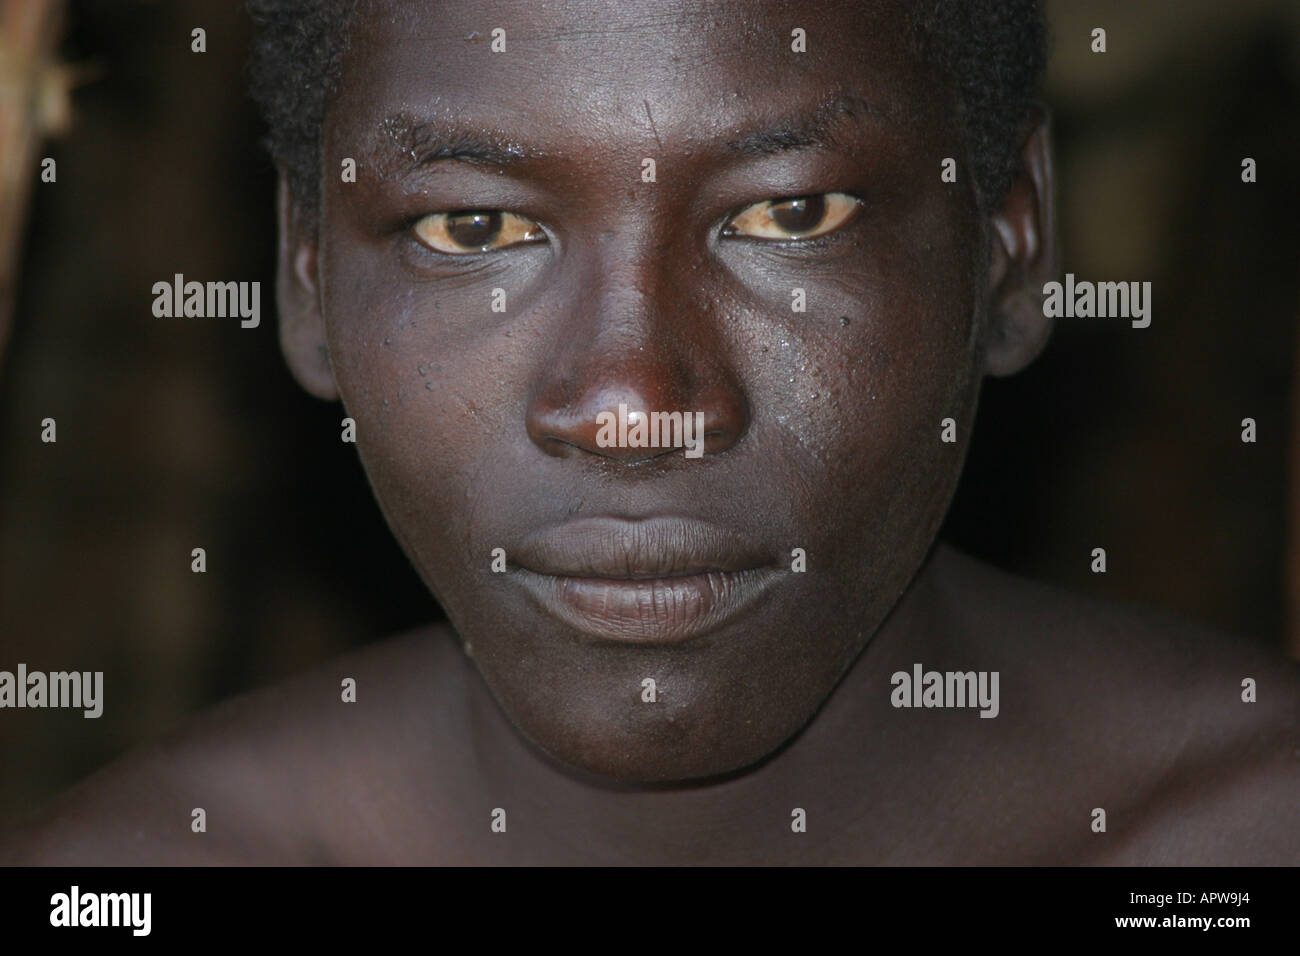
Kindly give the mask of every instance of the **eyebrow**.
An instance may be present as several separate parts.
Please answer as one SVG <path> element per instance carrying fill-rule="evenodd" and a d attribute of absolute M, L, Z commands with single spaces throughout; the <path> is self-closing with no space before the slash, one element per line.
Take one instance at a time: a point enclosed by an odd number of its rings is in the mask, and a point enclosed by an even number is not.
<path fill-rule="evenodd" d="M 813 109 L 763 127 L 750 130 L 732 138 L 725 143 L 725 150 L 732 155 L 745 157 L 767 155 L 808 148 L 818 148 L 843 151 L 847 148 L 840 134 L 847 119 L 860 126 L 863 119 L 878 122 L 892 119 L 891 113 L 859 96 L 840 91 L 834 91 L 822 99 Z"/>
<path fill-rule="evenodd" d="M 441 160 L 456 160 L 486 167 L 506 168 L 553 155 L 545 150 L 524 146 L 490 130 L 474 126 L 461 126 L 454 120 L 419 120 L 404 112 L 387 116 L 380 124 L 372 153 L 386 165 L 402 166 L 409 170 L 420 169 Z M 724 142 L 723 150 L 731 156 L 752 157 L 810 148 L 846 151 L 841 132 L 847 119 L 858 124 L 863 118 L 879 122 L 890 117 L 888 112 L 859 96 L 840 91 L 832 91 L 812 108 L 741 132 Z"/>
<path fill-rule="evenodd" d="M 478 165 L 504 168 L 546 156 L 544 151 L 525 147 L 489 130 L 457 126 L 456 122 L 441 120 L 419 121 L 406 114 L 392 114 L 380 123 L 378 141 L 373 152 L 383 157 L 389 162 L 395 162 L 413 169 L 421 168 L 440 160 L 457 160 Z"/>

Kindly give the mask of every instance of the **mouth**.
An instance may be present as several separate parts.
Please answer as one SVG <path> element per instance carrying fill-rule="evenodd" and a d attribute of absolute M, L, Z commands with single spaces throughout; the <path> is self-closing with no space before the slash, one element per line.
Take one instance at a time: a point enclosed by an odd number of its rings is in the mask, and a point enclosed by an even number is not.
<path fill-rule="evenodd" d="M 585 518 L 529 535 L 509 558 L 521 584 L 538 607 L 567 626 L 594 637 L 629 643 L 676 643 L 714 631 L 748 613 L 780 577 L 771 554 L 738 533 L 704 522 L 668 517 L 642 519 Z"/>

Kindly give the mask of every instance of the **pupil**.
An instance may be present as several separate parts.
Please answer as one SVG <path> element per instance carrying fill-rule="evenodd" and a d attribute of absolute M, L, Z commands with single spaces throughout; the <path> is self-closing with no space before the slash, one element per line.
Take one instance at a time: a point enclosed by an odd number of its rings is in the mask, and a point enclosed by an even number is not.
<path fill-rule="evenodd" d="M 786 200 L 771 207 L 771 217 L 780 228 L 788 232 L 797 233 L 813 231 L 825 216 L 825 198 L 819 195 Z"/>
<path fill-rule="evenodd" d="M 500 234 L 502 223 L 501 212 L 462 212 L 449 215 L 446 228 L 453 241 L 465 247 L 486 247 Z"/>

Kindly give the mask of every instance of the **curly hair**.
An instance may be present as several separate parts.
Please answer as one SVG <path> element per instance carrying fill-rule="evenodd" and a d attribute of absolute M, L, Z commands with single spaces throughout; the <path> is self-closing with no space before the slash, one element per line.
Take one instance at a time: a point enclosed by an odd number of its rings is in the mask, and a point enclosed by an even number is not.
<path fill-rule="evenodd" d="M 981 208 L 988 212 L 1001 201 L 1017 169 L 1027 113 L 1039 87 L 1047 59 L 1048 38 L 1040 0 L 907 0 L 909 24 L 919 52 L 940 71 L 955 96 L 960 127 L 967 143 L 975 189 Z M 249 68 L 250 90 L 269 128 L 267 146 L 277 166 L 287 174 L 299 210 L 313 223 L 318 212 L 321 166 L 320 150 L 322 129 L 329 101 L 338 84 L 351 24 L 360 0 L 246 0 L 255 27 Z"/>
<path fill-rule="evenodd" d="M 357 0 L 247 0 L 246 6 L 254 25 L 249 67 L 250 94 L 258 104 L 268 129 L 266 144 L 276 165 L 287 175 L 298 208 L 313 222 L 318 211 L 321 168 L 321 136 L 328 103 L 338 84 Z"/>

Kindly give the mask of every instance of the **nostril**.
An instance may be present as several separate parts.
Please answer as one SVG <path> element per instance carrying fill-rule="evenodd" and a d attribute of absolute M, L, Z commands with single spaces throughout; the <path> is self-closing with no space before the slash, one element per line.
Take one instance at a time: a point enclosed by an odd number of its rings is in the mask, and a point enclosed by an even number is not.
<path fill-rule="evenodd" d="M 709 354 L 684 353 L 670 344 L 636 338 L 601 347 L 575 339 L 567 343 L 543 370 L 525 409 L 527 434 L 535 446 L 552 459 L 573 457 L 575 452 L 632 465 L 674 453 L 693 459 L 722 452 L 733 445 L 748 428 L 748 405 L 742 387 Z"/>
<path fill-rule="evenodd" d="M 558 458 L 567 458 L 581 449 L 573 443 L 551 436 L 543 436 L 534 439 L 538 447 L 548 456 Z"/>

